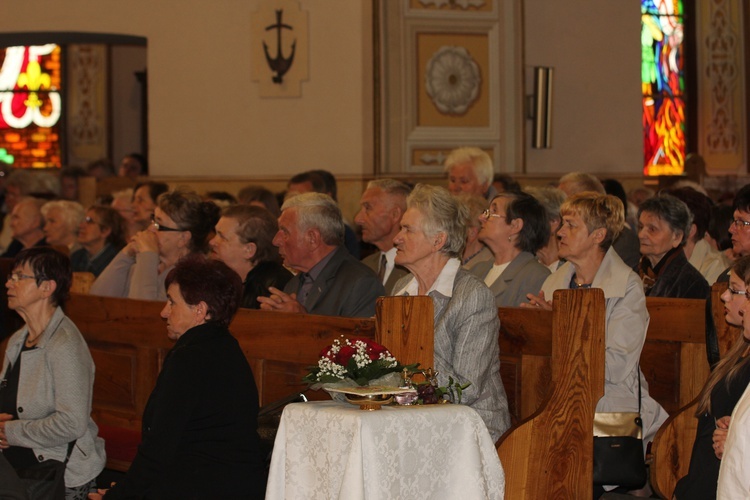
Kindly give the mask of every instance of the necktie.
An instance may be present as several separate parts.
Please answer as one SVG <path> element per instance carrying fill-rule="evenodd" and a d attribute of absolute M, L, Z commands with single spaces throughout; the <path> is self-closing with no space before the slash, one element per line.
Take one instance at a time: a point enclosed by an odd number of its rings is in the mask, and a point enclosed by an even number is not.
<path fill-rule="evenodd" d="M 384 280 L 386 269 L 387 263 L 387 259 L 385 253 L 381 253 L 380 263 L 379 264 L 378 275 L 380 282 L 384 284 Z"/>

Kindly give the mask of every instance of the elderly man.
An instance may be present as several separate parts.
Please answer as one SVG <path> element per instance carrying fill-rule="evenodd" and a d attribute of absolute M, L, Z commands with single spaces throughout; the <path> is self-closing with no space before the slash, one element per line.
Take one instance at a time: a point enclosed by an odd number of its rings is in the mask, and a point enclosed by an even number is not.
<path fill-rule="evenodd" d="M 350 317 L 369 317 L 374 315 L 376 298 L 384 294 L 384 288 L 373 271 L 349 254 L 343 246 L 344 225 L 340 209 L 329 196 L 319 193 L 305 193 L 293 197 L 284 202 L 278 222 L 279 230 L 273 240 L 288 267 L 296 270 L 300 273 L 289 281 L 283 291 L 272 287 L 270 297 L 258 297 L 262 309 Z"/>
<path fill-rule="evenodd" d="M 750 183 L 740 189 L 735 196 L 733 204 L 734 211 L 732 221 L 729 228 L 729 233 L 731 234 L 732 250 L 737 258 L 750 255 Z M 730 267 L 721 272 L 716 282 L 728 282 Z"/>
<path fill-rule="evenodd" d="M 361 261 L 375 271 L 385 288 L 386 293 L 390 295 L 395 283 L 409 272 L 404 268 L 395 264 L 396 249 L 392 240 L 400 230 L 400 224 L 401 218 L 406 209 L 406 199 L 411 190 L 406 184 L 392 179 L 382 179 L 369 182 L 366 189 L 360 199 L 360 209 L 353 221 L 362 228 L 362 240 L 378 247 L 378 251 Z"/>
<path fill-rule="evenodd" d="M 444 162 L 445 171 L 448 175 L 448 189 L 452 194 L 467 193 L 483 197 L 490 200 L 498 193 L 492 185 L 494 170 L 492 160 L 486 152 L 476 147 L 462 147 L 452 150 Z"/>
<path fill-rule="evenodd" d="M 24 197 L 14 207 L 11 213 L 10 220 L 10 226 L 13 239 L 7 250 L 0 257 L 12 258 L 22 250 L 30 247 L 47 245 L 44 235 L 43 228 L 45 224 L 41 211 L 41 207 L 46 203 L 46 200 L 30 197 Z"/>

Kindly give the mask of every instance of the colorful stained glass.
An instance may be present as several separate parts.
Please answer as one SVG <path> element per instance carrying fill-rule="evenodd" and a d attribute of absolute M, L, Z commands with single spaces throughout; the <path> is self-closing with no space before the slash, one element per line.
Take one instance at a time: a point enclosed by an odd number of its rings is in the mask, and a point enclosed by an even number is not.
<path fill-rule="evenodd" d="M 61 166 L 60 119 L 62 111 L 61 91 L 61 48 L 54 44 L 39 46 L 19 46 L 0 49 L 0 151 L 5 151 L 0 160 L 17 168 L 45 168 Z"/>
<path fill-rule="evenodd" d="M 683 173 L 686 148 L 685 89 L 683 70 L 684 13 L 682 0 L 641 0 L 642 24 L 641 38 L 642 50 L 642 87 L 644 154 L 644 175 L 679 175 Z"/>

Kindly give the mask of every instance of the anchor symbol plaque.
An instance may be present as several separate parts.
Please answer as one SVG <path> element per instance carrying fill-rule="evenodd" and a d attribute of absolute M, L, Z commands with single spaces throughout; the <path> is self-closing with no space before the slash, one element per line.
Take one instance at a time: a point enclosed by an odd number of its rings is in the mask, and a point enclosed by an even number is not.
<path fill-rule="evenodd" d="M 259 96 L 264 97 L 301 97 L 301 82 L 309 79 L 308 65 L 309 43 L 308 37 L 309 23 L 307 12 L 302 10 L 297 0 L 260 0 L 259 9 L 251 16 L 251 78 L 258 83 Z"/>
<path fill-rule="evenodd" d="M 268 46 L 264 40 L 263 44 L 265 55 L 269 66 L 275 73 L 272 79 L 273 83 L 280 84 L 283 82 L 283 77 L 290 68 L 293 62 L 296 48 L 296 39 L 292 42 L 290 57 L 284 58 L 282 50 L 282 30 L 287 29 L 293 32 L 293 27 L 282 22 L 283 9 L 275 10 L 276 16 L 276 24 L 265 27 L 266 31 L 277 30 L 277 38 L 276 57 L 273 58 L 269 55 Z"/>

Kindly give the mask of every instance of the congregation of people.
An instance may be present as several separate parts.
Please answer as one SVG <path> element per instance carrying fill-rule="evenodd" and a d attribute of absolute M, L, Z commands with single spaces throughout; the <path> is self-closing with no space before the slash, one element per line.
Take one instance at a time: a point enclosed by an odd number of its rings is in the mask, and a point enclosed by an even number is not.
<path fill-rule="evenodd" d="M 367 182 L 352 220 L 347 222 L 338 203 L 336 178 L 325 170 L 304 171 L 290 178 L 283 194 L 259 186 L 244 186 L 235 194 L 220 192 L 199 193 L 148 179 L 146 159 L 137 154 L 125 156 L 117 172 L 107 161 L 62 170 L 58 179 L 17 170 L 0 180 L 4 215 L 0 241 L 1 257 L 16 259 L 7 281 L 9 308 L 18 312 L 26 325 L 9 339 L 3 362 L 0 414 L 0 482 L 24 499 L 23 472 L 50 458 L 64 463 L 65 498 L 263 498 L 263 464 L 257 432 L 258 397 L 251 369 L 228 327 L 238 308 L 360 318 L 374 317 L 379 296 L 430 295 L 433 303 L 435 368 L 440 385 L 465 384 L 461 402 L 477 410 L 495 443 L 512 424 L 500 370 L 498 306 L 552 309 L 556 289 L 600 288 L 605 293 L 605 393 L 596 406 L 597 412 L 641 412 L 644 452 L 669 415 L 649 394 L 649 384 L 639 364 L 649 322 L 646 297 L 708 299 L 712 283 L 726 281 L 730 286 L 723 295 L 727 323 L 741 327 L 740 336 L 713 370 L 700 396 L 697 432 L 688 474 L 677 485 L 675 499 L 698 499 L 750 495 L 750 394 L 750 324 L 742 321 L 750 311 L 750 184 L 719 203 L 698 184 L 680 183 L 658 192 L 642 187 L 627 193 L 620 182 L 581 172 L 566 173 L 555 185 L 523 187 L 506 174 L 495 174 L 491 157 L 478 147 L 461 147 L 445 159 L 446 187 L 382 178 Z M 130 470 L 111 488 L 98 489 L 95 480 L 105 467 L 104 446 L 90 415 L 94 365 L 82 335 L 62 310 L 75 274 L 92 274 L 91 295 L 165 302 L 166 335 L 174 342 L 143 414 L 143 440 Z M 90 206 L 80 204 L 78 181 L 87 176 L 98 180 L 117 175 L 131 180 L 132 187 L 103 196 Z"/>

